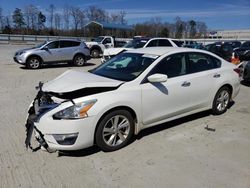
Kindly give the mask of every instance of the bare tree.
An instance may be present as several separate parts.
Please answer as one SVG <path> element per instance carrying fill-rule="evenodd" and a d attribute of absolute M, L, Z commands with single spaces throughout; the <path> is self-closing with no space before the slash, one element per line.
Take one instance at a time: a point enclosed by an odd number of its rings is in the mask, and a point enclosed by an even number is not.
<path fill-rule="evenodd" d="M 38 16 L 39 12 L 37 8 L 36 6 L 35 8 L 35 6 L 31 4 L 31 5 L 26 6 L 24 11 L 25 19 L 27 27 L 27 29 L 31 29 L 30 28 L 34 30 L 36 30 L 38 26 Z"/>
<path fill-rule="evenodd" d="M 64 23 L 64 27 L 67 31 L 69 29 L 70 15 L 70 8 L 67 4 L 63 9 L 63 15 Z"/>
<path fill-rule="evenodd" d="M 84 12 L 78 7 L 70 7 L 70 12 L 73 19 L 74 24 L 74 28 L 76 32 L 77 31 L 79 27 L 79 26 L 82 22 L 85 16 Z"/>
<path fill-rule="evenodd" d="M 207 27 L 205 23 L 203 22 L 196 22 L 197 25 L 196 26 L 199 37 L 205 37 L 207 32 Z"/>
<path fill-rule="evenodd" d="M 53 28 L 53 22 L 54 18 L 55 6 L 52 4 L 50 4 L 50 5 L 47 11 L 48 11 L 49 15 L 49 19 L 50 27 L 51 31 Z"/>
<path fill-rule="evenodd" d="M 55 25 L 55 29 L 57 30 L 61 28 L 61 15 L 59 13 L 55 13 L 54 18 Z"/>
<path fill-rule="evenodd" d="M 89 6 L 86 10 L 88 19 L 90 20 L 88 21 L 107 21 L 109 20 L 109 16 L 107 12 L 104 10 L 95 6 Z"/>
<path fill-rule="evenodd" d="M 2 14 L 2 8 L 0 6 L 0 29 L 3 30 L 4 26 L 4 18 Z"/>
<path fill-rule="evenodd" d="M 127 24 L 127 23 L 126 19 L 125 21 L 126 13 L 125 11 L 120 11 L 120 15 L 119 13 L 120 17 L 120 23 L 123 24 Z"/>

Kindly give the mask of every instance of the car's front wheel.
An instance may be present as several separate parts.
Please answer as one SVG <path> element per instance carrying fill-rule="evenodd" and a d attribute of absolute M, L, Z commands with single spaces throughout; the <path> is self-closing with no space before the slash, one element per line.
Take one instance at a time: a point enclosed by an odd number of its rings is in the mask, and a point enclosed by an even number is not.
<path fill-rule="evenodd" d="M 96 131 L 95 138 L 97 146 L 104 151 L 114 151 L 119 149 L 127 145 L 133 134 L 134 128 L 134 121 L 132 116 L 129 111 L 123 110 L 117 110 L 107 114 L 100 122 Z"/>
<path fill-rule="evenodd" d="M 33 56 L 35 57 L 30 57 L 27 61 L 26 66 L 27 64 L 27 68 L 32 69 L 37 69 L 41 67 L 41 60 L 37 57 Z"/>
<path fill-rule="evenodd" d="M 94 58 L 98 58 L 100 55 L 100 51 L 97 49 L 92 49 L 91 52 L 91 56 Z"/>
<path fill-rule="evenodd" d="M 86 62 L 86 60 L 84 56 L 82 55 L 76 55 L 74 58 L 73 62 L 75 66 L 83 66 Z"/>
<path fill-rule="evenodd" d="M 216 94 L 213 102 L 212 113 L 216 115 L 218 115 L 222 114 L 227 111 L 228 106 L 229 106 L 231 95 L 230 89 L 228 87 L 224 86 L 225 87 L 220 88 L 218 92 Z"/>

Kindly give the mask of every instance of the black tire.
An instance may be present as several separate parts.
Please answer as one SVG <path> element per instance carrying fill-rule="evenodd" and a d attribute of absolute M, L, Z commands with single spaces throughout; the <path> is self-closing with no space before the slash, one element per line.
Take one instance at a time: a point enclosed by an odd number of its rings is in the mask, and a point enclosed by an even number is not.
<path fill-rule="evenodd" d="M 100 50 L 96 49 L 92 49 L 91 52 L 91 56 L 94 58 L 99 58 L 100 54 Z"/>
<path fill-rule="evenodd" d="M 35 56 L 28 58 L 27 62 L 26 63 L 27 68 L 32 69 L 39 69 L 41 67 L 41 63 L 42 63 L 40 58 Z"/>
<path fill-rule="evenodd" d="M 79 54 L 75 56 L 73 60 L 73 64 L 76 66 L 82 66 L 86 64 L 86 59 L 84 55 Z"/>
<path fill-rule="evenodd" d="M 95 140 L 97 145 L 101 150 L 106 151 L 108 152 L 117 150 L 123 147 L 128 144 L 133 134 L 135 124 L 132 116 L 128 111 L 124 110 L 116 110 L 114 111 L 109 113 L 99 122 L 95 135 Z M 113 128 L 116 126 L 111 126 L 115 124 L 116 121 L 117 123 L 117 129 Z"/>
<path fill-rule="evenodd" d="M 219 115 L 225 113 L 227 110 L 230 102 L 231 96 L 231 92 L 229 88 L 230 87 L 224 86 L 223 87 L 219 89 L 215 96 L 214 101 L 213 99 L 212 114 L 217 115 Z"/>

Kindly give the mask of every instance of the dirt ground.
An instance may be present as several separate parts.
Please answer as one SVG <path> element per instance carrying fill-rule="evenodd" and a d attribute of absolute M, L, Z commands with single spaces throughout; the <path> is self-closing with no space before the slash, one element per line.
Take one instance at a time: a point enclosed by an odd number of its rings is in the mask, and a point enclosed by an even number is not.
<path fill-rule="evenodd" d="M 116 152 L 107 153 L 100 151 L 95 147 L 79 151 L 67 153 L 48 153 L 41 150 L 37 152 L 26 151 L 24 146 L 25 132 L 24 125 L 28 107 L 36 92 L 35 87 L 39 81 L 46 81 L 54 78 L 69 69 L 87 70 L 93 68 L 100 63 L 100 59 L 90 60 L 87 66 L 79 68 L 75 67 L 61 66 L 46 67 L 39 70 L 28 70 L 15 63 L 12 58 L 15 51 L 28 46 L 14 45 L 0 45 L 0 166 L 0 187 L 6 188 L 19 187 L 111 187 L 166 187 L 177 188 L 181 187 L 198 188 L 250 188 L 250 87 L 242 85 L 240 92 L 235 100 L 235 104 L 224 114 L 220 116 L 213 116 L 206 112 L 197 114 L 145 130 L 138 135 L 130 145 Z M 206 125 L 216 131 L 205 130 Z"/>

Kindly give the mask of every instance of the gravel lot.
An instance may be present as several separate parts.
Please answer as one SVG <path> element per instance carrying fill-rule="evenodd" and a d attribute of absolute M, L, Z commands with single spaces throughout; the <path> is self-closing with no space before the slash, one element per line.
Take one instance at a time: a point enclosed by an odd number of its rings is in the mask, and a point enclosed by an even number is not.
<path fill-rule="evenodd" d="M 69 153 L 55 153 L 51 154 L 40 150 L 34 153 L 27 151 L 24 146 L 25 132 L 24 125 L 28 107 L 36 92 L 34 88 L 40 80 L 46 81 L 54 78 L 69 69 L 87 70 L 93 68 L 100 63 L 100 59 L 90 60 L 88 66 L 82 68 L 63 66 L 48 67 L 38 70 L 28 70 L 13 62 L 12 58 L 15 51 L 28 46 L 17 45 L 0 45 L 0 162 L 0 187 L 101 187 L 159 187 L 222 188 L 250 188 L 250 87 L 242 85 L 240 93 L 235 100 L 235 104 L 224 114 L 220 116 L 213 116 L 206 112 L 198 114 L 145 130 L 136 137 L 132 144 L 118 151 L 110 153 L 99 151 L 97 147 Z M 216 130 L 211 132 L 203 128 L 207 126 Z"/>

